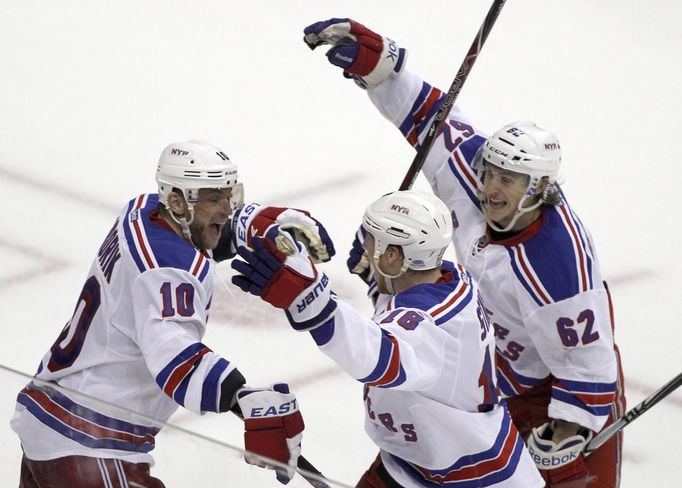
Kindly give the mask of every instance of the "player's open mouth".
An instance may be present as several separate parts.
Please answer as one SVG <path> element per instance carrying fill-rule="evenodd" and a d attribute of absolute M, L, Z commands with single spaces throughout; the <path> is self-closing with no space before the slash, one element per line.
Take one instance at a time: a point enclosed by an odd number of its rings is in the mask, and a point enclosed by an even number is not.
<path fill-rule="evenodd" d="M 488 198 L 486 204 L 490 209 L 497 210 L 501 209 L 505 207 L 507 203 L 505 200 L 497 200 L 490 198 Z"/>

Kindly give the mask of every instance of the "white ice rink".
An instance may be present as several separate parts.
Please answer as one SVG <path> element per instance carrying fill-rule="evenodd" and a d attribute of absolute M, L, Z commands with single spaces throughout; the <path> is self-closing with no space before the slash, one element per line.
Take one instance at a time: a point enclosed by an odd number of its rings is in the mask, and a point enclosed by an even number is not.
<path fill-rule="evenodd" d="M 345 272 L 346 254 L 366 203 L 398 186 L 413 156 L 412 147 L 373 109 L 365 94 L 327 62 L 321 49 L 311 53 L 301 40 L 304 25 L 331 17 L 353 17 L 409 49 L 408 69 L 447 90 L 489 6 L 489 0 L 312 1 L 146 0 L 92 1 L 0 0 L 0 181 L 2 215 L 0 237 L 0 329 L 4 337 L 0 364 L 31 374 L 70 316 L 93 256 L 123 205 L 136 194 L 155 190 L 154 169 L 161 148 L 173 141 L 202 137 L 222 147 L 239 166 L 249 200 L 306 208 L 327 225 L 339 254 L 325 267 L 339 296 L 368 310 L 360 281 Z M 459 98 L 459 105 L 479 126 L 491 132 L 511 120 L 532 119 L 558 133 L 562 143 L 566 194 L 594 237 L 615 302 L 616 338 L 623 355 L 629 408 L 681 371 L 681 188 L 682 3 L 677 0 L 508 0 Z M 307 425 L 303 454 L 330 478 L 353 485 L 377 453 L 364 434 L 361 387 L 321 354 L 307 335 L 293 333 L 282 314 L 253 298 L 220 287 L 204 343 L 239 365 L 252 385 L 287 380 L 297 392 Z M 682 392 L 672 395 L 626 429 L 622 488 L 680 486 L 679 453 L 682 435 Z M 231 450 L 169 430 L 158 435 L 154 473 L 170 487 L 221 486 L 278 486 L 271 473 L 243 464 Z M 17 486 L 20 444 L 8 425 L 17 392 L 25 380 L 0 371 L 0 487 Z M 170 420 L 179 426 L 239 447 L 242 443 L 240 422 L 230 415 L 196 415 L 181 410 Z M 220 271 L 229 283 L 230 267 L 223 264 Z M 299 477 L 288 486 L 309 486 Z"/>

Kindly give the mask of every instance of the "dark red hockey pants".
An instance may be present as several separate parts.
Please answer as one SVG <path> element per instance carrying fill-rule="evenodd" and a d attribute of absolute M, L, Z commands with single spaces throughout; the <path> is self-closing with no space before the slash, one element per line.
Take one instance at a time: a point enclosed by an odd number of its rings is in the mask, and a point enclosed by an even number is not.
<path fill-rule="evenodd" d="M 148 464 L 144 463 L 136 464 L 113 459 L 94 458 L 81 456 L 70 456 L 44 461 L 35 461 L 22 456 L 19 488 L 75 488 L 99 488 L 135 485 L 147 488 L 165 488 L 164 483 L 150 475 Z"/>

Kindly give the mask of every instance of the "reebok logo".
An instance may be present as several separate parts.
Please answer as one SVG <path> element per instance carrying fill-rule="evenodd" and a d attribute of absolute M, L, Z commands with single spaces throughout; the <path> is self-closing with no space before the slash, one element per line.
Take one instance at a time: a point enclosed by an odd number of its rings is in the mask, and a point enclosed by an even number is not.
<path fill-rule="evenodd" d="M 396 43 L 391 39 L 385 38 L 388 42 L 386 59 L 390 59 L 394 64 L 397 62 L 398 54 L 398 49 Z"/>
<path fill-rule="evenodd" d="M 536 465 L 545 469 L 549 469 L 565 465 L 577 459 L 578 453 L 575 451 L 567 452 L 557 455 L 545 452 L 537 453 L 532 446 L 528 446 L 528 451 Z"/>
<path fill-rule="evenodd" d="M 336 53 L 334 57 L 342 61 L 352 64 L 354 60 L 353 58 L 346 56 L 344 56 L 338 53 Z"/>

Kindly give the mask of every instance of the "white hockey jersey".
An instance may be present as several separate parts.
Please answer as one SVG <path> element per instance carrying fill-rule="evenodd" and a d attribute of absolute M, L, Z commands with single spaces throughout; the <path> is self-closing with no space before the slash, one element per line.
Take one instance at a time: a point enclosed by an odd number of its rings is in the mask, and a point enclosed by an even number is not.
<path fill-rule="evenodd" d="M 72 317 L 41 362 L 36 377 L 165 422 L 179 405 L 198 413 L 219 410 L 221 383 L 236 367 L 202 343 L 216 276 L 213 261 L 171 230 L 156 214 L 158 194 L 144 194 L 131 201 L 124 210 L 105 239 L 93 263 Z M 79 455 L 123 459 L 127 461 L 154 463 L 150 455 L 159 426 L 119 409 L 110 409 L 98 402 L 79 396 L 72 398 L 49 387 L 39 386 L 32 382 L 18 396 L 16 409 L 11 424 L 19 436 L 27 458 L 42 460 L 71 455 Z"/>
<path fill-rule="evenodd" d="M 372 320 L 339 300 L 335 318 L 311 332 L 320 349 L 352 376 L 365 385 L 366 431 L 381 451 L 382 459 L 390 475 L 403 487 L 539 487 L 544 485 L 504 405 L 498 403 L 494 371 L 494 337 L 476 286 L 463 268 L 444 262 L 442 279 L 435 284 L 420 284 L 394 296 L 380 295 Z"/>
<path fill-rule="evenodd" d="M 600 430 L 615 407 L 614 400 L 617 387 L 617 360 L 614 345 L 610 299 L 603 283 L 595 248 L 590 235 L 565 199 L 561 206 L 544 206 L 541 218 L 519 234 L 507 240 L 495 242 L 491 236 L 477 198 L 476 172 L 472 167 L 474 156 L 486 137 L 455 107 L 451 112 L 429 153 L 423 171 L 434 191 L 451 208 L 455 230 L 453 238 L 458 259 L 478 282 L 494 327 L 497 344 L 497 365 L 499 386 L 504 396 L 515 396 L 546 379 L 552 374 L 553 378 L 549 416 L 578 423 L 595 431 Z M 416 148 L 445 97 L 442 92 L 407 71 L 369 90 L 370 98 L 384 116 L 397 126 L 408 141 Z"/>

